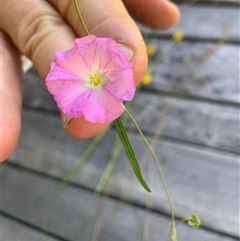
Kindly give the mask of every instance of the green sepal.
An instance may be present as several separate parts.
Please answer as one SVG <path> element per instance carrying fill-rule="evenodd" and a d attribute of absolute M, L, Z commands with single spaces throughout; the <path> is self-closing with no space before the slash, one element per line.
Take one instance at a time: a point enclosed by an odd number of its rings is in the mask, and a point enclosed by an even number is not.
<path fill-rule="evenodd" d="M 199 217 L 195 214 L 192 214 L 190 218 L 188 220 L 188 225 L 192 226 L 193 228 L 197 228 L 201 225 L 201 221 Z"/>

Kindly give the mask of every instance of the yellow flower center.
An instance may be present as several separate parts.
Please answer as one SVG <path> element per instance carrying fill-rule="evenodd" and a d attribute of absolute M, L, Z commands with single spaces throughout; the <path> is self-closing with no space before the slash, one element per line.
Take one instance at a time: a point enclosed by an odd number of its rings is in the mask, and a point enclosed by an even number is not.
<path fill-rule="evenodd" d="M 91 86 L 96 87 L 100 85 L 102 81 L 101 80 L 100 76 L 97 74 L 92 74 L 89 79 L 90 84 Z"/>

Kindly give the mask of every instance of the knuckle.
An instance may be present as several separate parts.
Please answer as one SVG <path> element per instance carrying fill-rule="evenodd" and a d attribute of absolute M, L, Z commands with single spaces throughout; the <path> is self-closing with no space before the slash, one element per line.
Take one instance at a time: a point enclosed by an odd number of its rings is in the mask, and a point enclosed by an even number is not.
<path fill-rule="evenodd" d="M 114 17 L 112 17 L 111 13 L 107 12 L 107 13 L 99 15 L 97 18 L 92 18 L 92 20 L 89 24 L 89 29 L 93 32 L 95 32 L 105 36 L 112 32 L 113 29 L 121 29 L 123 25 L 121 24 L 129 22 L 128 21 L 127 17 L 125 14 L 119 13 L 114 15 Z M 115 32 L 114 30 L 113 32 Z"/>
<path fill-rule="evenodd" d="M 17 29 L 17 44 L 19 48 L 22 53 L 30 58 L 32 57 L 34 51 L 40 47 L 39 42 L 40 44 L 49 33 L 50 35 L 51 24 L 52 20 L 57 18 L 54 17 L 52 13 L 50 13 L 47 11 L 38 11 L 30 15 L 25 16 L 18 24 Z"/>

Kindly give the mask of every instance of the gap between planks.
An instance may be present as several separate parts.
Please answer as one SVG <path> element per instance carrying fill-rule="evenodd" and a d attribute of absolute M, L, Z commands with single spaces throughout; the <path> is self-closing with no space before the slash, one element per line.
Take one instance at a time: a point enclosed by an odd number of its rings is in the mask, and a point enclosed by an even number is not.
<path fill-rule="evenodd" d="M 185 95 L 182 97 L 170 92 L 153 89 L 143 87 L 139 92 L 157 95 L 161 96 L 165 96 L 175 98 L 181 100 L 183 99 L 188 100 L 192 100 L 200 102 L 214 104 L 227 106 L 240 107 L 240 101 L 239 103 L 225 100 L 218 99 L 214 99 L 203 97 L 196 96 L 192 95 Z"/>
<path fill-rule="evenodd" d="M 1 234 L 3 238 L 4 239 L 0 241 L 54 241 L 71 241 L 62 238 L 51 233 L 45 234 L 39 227 L 32 225 L 32 224 L 1 211 L 0 212 L 0 219 L 2 219 L 2 225 L 1 230 L 2 228 L 2 232 Z"/>
<path fill-rule="evenodd" d="M 11 192 L 10 196 L 17 190 L 19 185 L 22 186 L 22 195 L 19 195 L 19 203 L 13 203 L 8 194 L 5 193 L 3 201 L 8 200 L 3 203 L 3 207 L 7 207 L 4 212 L 5 216 L 9 217 L 26 225 L 32 228 L 40 231 L 41 227 L 37 223 L 38 219 L 34 218 L 34 213 L 28 214 L 21 218 L 21 214 L 25 214 L 24 210 L 30 206 L 34 206 L 33 202 L 28 204 L 29 200 L 24 197 L 34 195 L 30 200 L 38 199 L 38 196 L 42 194 L 48 200 L 51 196 L 52 189 L 57 183 L 56 179 L 45 175 L 43 180 L 41 173 L 40 175 L 30 172 L 25 169 L 20 168 L 10 164 L 4 164 L 3 168 L 5 173 L 4 178 L 5 184 L 8 188 L 5 192 Z M 86 193 L 86 190 L 79 190 L 78 186 L 70 185 L 59 195 L 64 197 L 59 198 L 61 205 L 54 204 L 54 206 L 63 208 L 65 204 L 74 208 L 72 209 L 77 210 L 83 205 L 87 203 L 83 200 L 86 198 L 90 201 L 89 198 L 93 199 L 96 201 L 102 197 L 92 194 L 90 195 Z M 192 234 L 197 237 L 193 240 L 201 241 L 205 238 L 218 241 L 220 237 L 224 241 L 233 241 L 238 239 L 225 234 L 216 233 L 211 230 L 201 228 L 197 229 L 193 229 L 185 225 L 184 225 L 177 229 L 180 235 L 186 238 L 181 240 L 191 241 Z M 51 224 L 49 229 L 45 230 L 53 237 L 60 239 L 62 241 L 72 240 L 70 236 L 72 232 L 64 227 L 61 228 L 66 231 L 61 231 L 60 223 L 55 224 Z M 151 227 L 161 223 L 161 232 L 165 230 L 164 234 L 168 230 L 164 227 L 169 224 L 169 219 L 162 215 L 158 215 L 156 216 L 154 212 L 150 212 L 148 220 L 150 221 Z M 129 214 L 131 213 L 125 211 L 126 208 L 131 208 L 133 203 L 124 203 L 122 209 L 124 220 L 120 219 L 120 223 L 129 220 Z M 40 213 L 44 213 L 49 207 L 49 202 L 41 198 L 43 204 L 39 203 Z M 69 222 L 76 225 L 76 215 L 73 221 L 68 219 L 71 215 L 69 213 L 69 217 L 65 216 L 66 220 L 65 222 Z M 58 214 L 62 212 L 58 207 L 57 216 L 51 217 L 53 222 L 56 222 L 59 217 Z M 112 199 L 107 199 L 107 202 L 111 207 L 114 202 L 116 205 L 116 200 Z M 71 203 L 70 197 L 77 198 L 79 201 Z M 88 218 L 89 213 L 85 211 L 83 214 L 84 218 Z M 141 209 L 136 212 L 140 212 L 142 217 L 144 210 Z M 115 232 L 119 232 L 119 228 L 112 230 Z M 80 196 L 87 196 L 82 200 L 81 201 Z M 122 239 L 116 238 L 114 240 L 122 241 Z M 135 224 L 132 226 L 135 231 Z M 155 236 L 157 229 L 154 229 Z M 121 228 L 121 232 L 126 231 Z M 138 241 L 138 239 L 133 239 L 134 241 Z M 14 180 L 16 181 L 16 185 L 14 184 Z M 9 210 L 9 202 L 11 208 Z M 76 206 L 77 202 L 80 206 Z M 12 209 L 14 210 L 14 214 L 12 213 Z M 128 232 L 124 234 L 128 236 Z M 68 202 L 63 202 L 68 199 Z M 133 208 L 138 209 L 138 206 Z M 155 220 L 153 223 L 151 219 Z M 109 238 L 106 240 L 113 240 Z M 84 210 L 87 210 L 85 206 Z M 168 223 L 164 222 L 168 220 Z M 152 236 L 151 238 L 148 240 L 152 240 Z M 123 239 L 126 240 L 130 239 Z"/>
<path fill-rule="evenodd" d="M 173 192 L 177 198 L 179 210 L 177 216 L 182 217 L 183 213 L 186 213 L 186 208 L 182 209 L 186 200 L 181 198 L 182 192 L 179 193 L 180 181 L 183 188 L 186 193 L 186 197 L 192 197 L 192 189 L 199 190 L 199 198 L 206 200 L 210 198 L 206 207 L 200 207 L 203 203 L 193 199 L 188 205 L 196 208 L 200 208 L 204 213 L 216 207 L 210 205 L 217 197 L 212 198 L 210 192 L 214 188 L 216 196 L 223 192 L 231 197 L 234 193 L 236 183 L 235 176 L 238 155 L 224 155 L 212 150 L 199 150 L 182 145 L 170 145 L 161 141 L 161 145 L 156 150 L 163 163 L 167 178 Z M 67 136 L 61 128 L 60 120 L 57 117 L 35 114 L 28 120 L 30 124 L 24 123 L 28 128 L 23 127 L 24 132 L 23 136 L 20 140 L 19 147 L 14 155 L 10 158 L 11 162 L 18 163 L 22 166 L 52 175 L 61 179 L 67 171 L 78 159 L 81 151 L 85 149 L 87 143 L 74 140 Z M 93 189 L 97 182 L 108 159 L 107 155 L 109 144 L 109 138 L 106 139 L 96 151 L 86 163 L 73 178 L 73 182 L 80 184 L 91 189 Z M 227 229 L 228 221 L 217 220 L 217 222 L 213 228 L 214 230 L 223 231 L 230 234 L 236 231 Z M 221 216 L 221 210 L 225 210 L 231 216 L 236 200 L 232 198 L 233 205 L 226 206 L 223 197 L 219 204 L 223 208 L 214 210 Z M 132 192 L 131 201 L 143 203 L 143 199 L 138 195 L 143 193 L 141 188 L 138 184 L 134 184 L 136 192 Z M 167 205 L 164 200 L 164 194 L 160 192 L 158 200 L 162 200 L 162 207 L 159 209 L 157 203 L 152 207 L 164 212 L 168 210 Z M 110 194 L 117 196 L 121 195 L 122 189 L 130 175 L 126 174 L 127 179 L 117 185 L 114 189 L 117 192 Z M 122 153 L 118 163 L 118 170 L 121 170 L 126 160 L 124 153 Z M 195 176 L 196 181 L 192 180 L 188 185 L 188 189 L 185 188 L 185 182 L 188 183 L 188 178 L 190 174 Z M 138 144 L 136 152 L 140 155 L 144 151 L 141 145 Z M 209 220 L 205 219 L 203 223 L 211 223 L 212 215 Z M 137 137 L 133 136 L 134 142 L 139 141 Z M 179 177 L 177 187 L 175 178 Z M 44 127 L 37 123 L 45 123 Z M 232 216 L 230 223 L 235 220 Z M 216 188 L 220 189 L 217 195 Z M 130 168 L 128 172 L 132 174 Z M 113 135 L 114 131 L 109 133 Z M 36 129 L 38 125 L 40 129 Z M 180 158 L 180 162 L 176 161 Z M 197 206 L 193 203 L 197 202 Z M 170 161 L 164 161 L 165 159 Z"/>
<path fill-rule="evenodd" d="M 36 175 L 40 177 L 47 178 L 48 180 L 52 180 L 56 181 L 60 183 L 62 179 L 57 177 L 50 174 L 44 173 L 40 171 L 29 168 L 25 166 L 18 165 L 16 160 L 16 162 L 14 162 L 10 161 L 6 164 L 12 168 L 13 168 L 23 172 Z M 103 193 L 101 194 L 94 193 L 94 188 L 88 187 L 85 186 L 75 182 L 73 182 L 70 180 L 67 185 L 67 186 L 71 186 L 75 188 L 79 188 L 92 194 L 92 195 L 103 196 L 101 197 L 106 197 L 117 202 L 119 201 L 119 197 L 110 193 L 107 193 L 103 191 Z M 33 229 L 41 232 L 42 231 L 39 227 L 20 219 L 6 213 L 0 209 L 0 214 L 3 214 L 4 216 L 9 218 L 17 222 Z M 203 230 L 222 235 L 224 237 L 228 237 L 238 241 L 239 240 L 238 238 L 219 230 L 218 231 L 214 230 L 203 224 L 202 223 L 200 229 Z M 144 210 L 146 210 L 147 207 L 143 204 L 135 201 L 133 200 L 127 200 L 127 199 L 122 202 L 127 205 L 135 205 L 133 206 Z M 151 213 L 155 214 L 160 215 L 169 219 L 169 221 L 171 217 L 169 213 L 167 213 L 155 208 L 151 208 Z M 49 232 L 48 231 L 48 235 L 61 241 L 69 241 L 53 233 Z M 176 222 L 182 219 L 183 218 L 176 215 L 175 214 L 175 218 Z"/>
<path fill-rule="evenodd" d="M 239 7 L 240 5 L 240 4 L 239 0 L 170 0 L 173 2 L 180 5 L 186 5 L 184 4 L 198 6 L 198 5 L 213 6 L 211 5 L 218 6 L 222 6 Z"/>

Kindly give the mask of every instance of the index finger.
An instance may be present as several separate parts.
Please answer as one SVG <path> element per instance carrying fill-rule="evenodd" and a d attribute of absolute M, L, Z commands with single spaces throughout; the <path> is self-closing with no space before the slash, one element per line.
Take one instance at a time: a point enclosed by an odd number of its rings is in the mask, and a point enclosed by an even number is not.
<path fill-rule="evenodd" d="M 54 53 L 58 50 L 62 50 L 64 51 L 73 47 L 76 34 L 61 16 L 50 4 L 45 1 L 22 0 L 22 1 L 15 0 L 11 1 L 4 1 L 2 5 L 4 11 L 1 10 L 2 28 L 11 38 L 20 51 L 30 59 L 31 59 L 40 76 L 45 79 L 50 69 L 50 64 L 54 59 Z M 95 124 L 87 122 L 83 116 L 78 119 L 74 119 L 71 123 L 72 128 L 67 129 L 67 132 L 71 135 L 78 138 L 87 138 L 97 134 L 103 130 L 108 124 Z"/>

